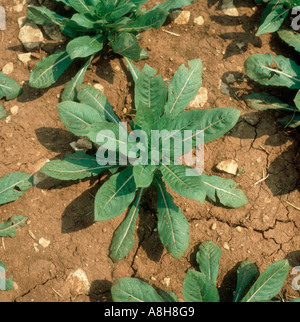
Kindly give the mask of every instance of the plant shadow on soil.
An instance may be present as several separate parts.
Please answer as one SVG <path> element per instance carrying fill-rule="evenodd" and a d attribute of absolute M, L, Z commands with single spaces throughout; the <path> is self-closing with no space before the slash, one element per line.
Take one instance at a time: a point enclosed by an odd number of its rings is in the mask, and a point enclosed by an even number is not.
<path fill-rule="evenodd" d="M 231 43 L 227 47 L 223 57 L 225 59 L 233 56 L 242 54 L 248 50 L 249 44 L 251 44 L 256 47 L 260 48 L 262 45 L 261 39 L 255 35 L 255 30 L 257 22 L 261 14 L 260 10 L 258 10 L 250 17 L 246 15 L 240 16 L 214 15 L 210 16 L 211 21 L 221 25 L 225 27 L 232 26 L 237 26 L 242 25 L 244 32 L 234 32 L 224 33 L 219 36 L 224 40 L 231 40 Z M 236 7 L 247 7 L 251 8 L 254 5 L 252 1 L 246 0 L 244 1 L 236 1 Z M 209 7 L 214 6 L 218 0 L 209 0 L 208 3 Z M 216 9 L 221 10 L 222 1 L 220 1 Z"/>

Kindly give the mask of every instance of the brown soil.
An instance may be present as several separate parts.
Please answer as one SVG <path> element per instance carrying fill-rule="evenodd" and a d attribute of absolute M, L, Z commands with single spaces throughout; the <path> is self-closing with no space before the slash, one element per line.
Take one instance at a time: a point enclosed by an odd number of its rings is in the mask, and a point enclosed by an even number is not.
<path fill-rule="evenodd" d="M 235 287 L 237 265 L 244 260 L 251 257 L 261 272 L 274 261 L 289 258 L 291 267 L 300 266 L 300 212 L 289 204 L 300 206 L 299 189 L 299 131 L 289 131 L 275 121 L 278 115 L 273 112 L 259 112 L 249 109 L 243 101 L 236 98 L 259 88 L 244 76 L 244 62 L 253 53 L 267 53 L 292 55 L 292 51 L 280 43 L 275 35 L 254 36 L 261 12 L 251 0 L 235 1 L 241 17 L 227 17 L 220 9 L 221 0 L 196 1 L 189 7 L 191 18 L 187 25 L 177 25 L 173 22 L 167 22 L 161 29 L 144 32 L 140 43 L 149 53 L 147 63 L 166 79 L 170 79 L 179 66 L 194 58 L 202 58 L 204 66 L 203 85 L 208 91 L 208 101 L 204 108 L 233 107 L 240 110 L 242 115 L 234 129 L 224 137 L 206 145 L 205 154 L 205 174 L 215 174 L 234 179 L 249 197 L 249 204 L 239 209 L 229 209 L 207 202 L 203 205 L 174 194 L 175 200 L 188 219 L 191 232 L 189 249 L 180 260 L 173 259 L 162 246 L 156 230 L 156 219 L 155 194 L 151 190 L 143 200 L 137 229 L 135 246 L 128 256 L 119 263 L 113 263 L 109 256 L 109 249 L 112 235 L 126 214 L 106 222 L 93 223 L 93 210 L 94 196 L 101 183 L 94 181 L 63 183 L 53 183 L 33 188 L 17 201 L 0 207 L 0 222 L 5 221 L 13 215 L 21 214 L 29 217 L 28 225 L 18 229 L 17 237 L 1 239 L 0 248 L 0 259 L 8 268 L 7 275 L 13 275 L 15 290 L 0 293 L 0 301 L 51 301 L 66 302 L 111 301 L 110 290 L 113 281 L 120 277 L 138 277 L 158 288 L 174 291 L 182 301 L 182 282 L 188 268 L 197 269 L 195 255 L 200 243 L 211 239 L 223 249 L 218 280 L 222 301 L 231 301 Z M 15 171 L 34 173 L 48 160 L 72 151 L 69 144 L 76 138 L 64 128 L 59 118 L 56 106 L 65 83 L 76 71 L 76 64 L 64 74 L 54 86 L 44 91 L 28 87 L 30 71 L 37 59 L 27 68 L 17 58 L 18 54 L 25 52 L 18 39 L 18 18 L 26 15 L 25 7 L 22 13 L 12 12 L 13 1 L 4 0 L 0 2 L 7 10 L 7 30 L 1 32 L 0 69 L 8 62 L 13 62 L 15 68 L 11 76 L 23 86 L 23 94 L 14 100 L 2 103 L 8 112 L 13 105 L 18 105 L 19 111 L 9 122 L 1 121 L 0 138 L 0 177 Z M 85 83 L 101 83 L 104 87 L 104 92 L 120 117 L 124 119 L 124 106 L 130 111 L 132 101 L 133 83 L 122 59 L 114 56 L 110 59 L 96 61 L 85 77 Z M 82 267 L 91 283 L 90 291 L 80 295 L 71 294 L 66 287 L 66 279 L 70 272 Z M 239 163 L 240 176 L 225 175 L 215 172 L 215 165 L 220 161 L 233 158 Z M 290 273 L 282 291 L 283 298 L 288 299 L 300 296 L 291 286 L 293 277 Z M 229 85 L 230 95 L 221 94 L 219 87 L 221 79 L 225 82 L 231 72 L 237 81 Z M 42 236 L 51 242 L 48 247 L 34 246 Z M 193 19 L 201 15 L 206 23 L 202 26 L 194 24 Z M 49 54 L 42 49 L 36 56 L 41 58 Z M 47 50 L 53 50 L 53 42 L 48 41 Z M 180 38 L 163 31 L 164 29 L 180 35 Z M 136 64 L 140 68 L 146 63 L 142 61 Z M 267 180 L 256 183 L 268 174 Z M 147 3 L 152 6 L 157 1 L 151 0 Z M 171 280 L 166 286 L 166 278 Z"/>

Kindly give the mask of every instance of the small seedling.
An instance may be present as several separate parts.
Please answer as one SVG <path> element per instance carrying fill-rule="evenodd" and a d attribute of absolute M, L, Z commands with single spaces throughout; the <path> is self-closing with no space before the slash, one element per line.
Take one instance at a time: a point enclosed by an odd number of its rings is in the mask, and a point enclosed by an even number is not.
<path fill-rule="evenodd" d="M 289 265 L 288 260 L 282 260 L 275 262 L 266 268 L 266 270 L 259 275 L 257 267 L 249 259 L 241 263 L 237 271 L 237 278 L 236 289 L 233 296 L 233 302 L 267 302 L 280 301 L 275 298 L 280 291 L 287 277 L 289 270 Z M 219 268 L 219 262 L 221 257 L 222 251 L 218 246 L 211 241 L 208 241 L 201 244 L 196 255 L 196 260 L 199 266 L 200 272 L 190 269 L 187 272 L 183 282 L 182 293 L 185 302 L 221 302 L 216 284 Z M 152 286 L 136 278 L 129 278 L 123 277 L 116 280 L 113 284 L 111 290 L 112 298 L 114 302 L 177 302 L 177 296 L 172 292 L 168 292 L 161 290 L 156 291 Z M 299 302 L 300 298 L 295 298 L 289 302 Z"/>

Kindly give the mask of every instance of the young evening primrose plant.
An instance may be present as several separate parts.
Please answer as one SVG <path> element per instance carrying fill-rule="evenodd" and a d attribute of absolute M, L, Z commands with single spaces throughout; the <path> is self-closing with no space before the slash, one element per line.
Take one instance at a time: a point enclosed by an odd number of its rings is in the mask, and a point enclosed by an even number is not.
<path fill-rule="evenodd" d="M 233 298 L 233 302 L 272 302 L 279 293 L 287 277 L 289 270 L 289 264 L 288 260 L 280 260 L 268 266 L 265 271 L 259 275 L 256 265 L 249 260 L 241 262 L 237 270 L 237 283 Z M 187 272 L 183 282 L 182 293 L 185 302 L 221 302 L 216 284 L 219 268 L 219 263 L 222 253 L 222 249 L 211 241 L 208 241 L 201 244 L 196 255 L 196 259 L 200 271 L 189 269 Z M 177 298 L 174 293 L 161 290 L 156 291 L 152 286 L 136 278 L 130 278 L 122 277 L 115 281 L 112 286 L 111 291 L 112 297 L 114 302 L 178 302 Z M 296 298 L 288 302 L 299 302 L 300 298 Z"/>
<path fill-rule="evenodd" d="M 204 134 L 204 143 L 217 139 L 234 127 L 241 112 L 232 108 L 216 108 L 208 110 L 203 109 L 184 111 L 196 95 L 201 86 L 203 66 L 200 59 L 189 61 L 189 69 L 183 65 L 177 70 L 167 89 L 162 76 L 156 76 L 156 71 L 146 64 L 141 72 L 129 60 L 129 68 L 135 82 L 135 106 L 136 112 L 134 123 L 130 123 L 131 131 L 127 133 L 127 128 L 118 118 L 103 93 L 90 85 L 81 85 L 77 87 L 79 102 L 67 101 L 58 104 L 59 115 L 66 128 L 76 135 L 86 138 L 101 146 L 96 155 L 89 155 L 79 152 L 66 156 L 65 160 L 55 160 L 46 164 L 40 171 L 47 175 L 62 180 L 76 180 L 99 175 L 107 169 L 113 174 L 100 188 L 95 197 L 94 221 L 105 221 L 120 215 L 128 209 L 127 216 L 114 234 L 110 250 L 110 256 L 116 262 L 125 257 L 134 245 L 134 233 L 142 196 L 148 187 L 153 186 L 157 189 L 158 227 L 158 234 L 163 245 L 174 258 L 180 258 L 189 246 L 189 224 L 179 207 L 174 202 L 172 195 L 168 191 L 166 184 L 176 193 L 204 204 L 206 198 L 229 207 L 241 207 L 249 201 L 243 192 L 236 188 L 237 184 L 232 180 L 227 180 L 217 176 L 200 175 L 193 167 L 175 163 L 176 155 L 187 139 L 184 135 L 189 130 L 189 152 L 197 146 L 196 132 Z M 152 134 L 156 132 L 167 134 L 160 139 L 158 162 L 144 163 L 140 162 L 140 156 L 153 154 Z M 169 151 L 170 163 L 164 162 L 162 156 L 165 149 Z M 139 140 L 138 131 L 146 133 L 148 140 Z M 118 144 L 110 144 L 110 151 L 107 144 L 109 140 Z M 124 155 L 129 156 L 124 163 Z M 176 135 L 179 141 L 172 140 Z M 169 144 L 165 145 L 168 138 Z M 117 160 L 112 159 L 117 156 Z"/>
<path fill-rule="evenodd" d="M 140 48 L 137 37 L 140 32 L 153 28 L 157 29 L 162 26 L 171 10 L 191 4 L 194 0 L 169 0 L 157 5 L 150 10 L 146 11 L 140 7 L 148 1 L 146 0 L 56 0 L 71 8 L 71 18 L 62 16 L 57 13 L 50 10 L 44 6 L 40 7 L 29 6 L 27 10 L 29 19 L 40 25 L 47 24 L 53 24 L 58 26 L 64 35 L 73 39 L 68 42 L 65 50 L 59 51 L 37 63 L 30 76 L 29 85 L 36 88 L 46 88 L 54 84 L 75 59 L 83 59 L 84 62 L 82 67 L 75 76 L 68 84 L 65 89 L 62 96 L 62 100 L 74 100 L 76 97 L 76 86 L 82 83 L 86 70 L 95 56 L 106 53 L 111 48 L 113 52 L 136 61 L 147 57 L 147 53 Z"/>

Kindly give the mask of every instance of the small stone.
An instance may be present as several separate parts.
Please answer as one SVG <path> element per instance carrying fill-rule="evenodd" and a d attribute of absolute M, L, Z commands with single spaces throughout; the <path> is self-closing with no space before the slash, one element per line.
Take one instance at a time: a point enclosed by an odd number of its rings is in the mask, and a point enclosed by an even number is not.
<path fill-rule="evenodd" d="M 151 280 L 156 281 L 156 278 L 152 276 L 151 279 Z"/>
<path fill-rule="evenodd" d="M 223 0 L 223 4 L 221 8 L 225 15 L 232 16 L 239 16 L 239 15 L 238 11 L 233 2 L 233 0 Z"/>
<path fill-rule="evenodd" d="M 216 230 L 217 226 L 217 225 L 218 224 L 214 223 L 212 224 L 210 229 L 212 230 Z"/>
<path fill-rule="evenodd" d="M 13 106 L 10 110 L 12 115 L 14 116 L 18 114 L 19 108 L 16 104 L 15 106 Z"/>
<path fill-rule="evenodd" d="M 17 20 L 19 28 L 23 27 L 27 21 L 27 17 L 25 16 L 18 18 L 18 20 Z"/>
<path fill-rule="evenodd" d="M 194 19 L 194 23 L 198 25 L 203 25 L 204 23 L 204 18 L 201 16 L 198 17 Z"/>
<path fill-rule="evenodd" d="M 27 65 L 31 59 L 31 54 L 30 52 L 28 53 L 23 53 L 18 55 L 18 59 L 25 65 Z"/>
<path fill-rule="evenodd" d="M 43 248 L 47 248 L 50 244 L 50 241 L 42 237 L 43 238 L 40 238 L 38 242 L 40 246 L 41 245 Z"/>
<path fill-rule="evenodd" d="M 94 89 L 95 87 L 96 89 L 102 91 L 100 92 L 104 92 L 104 88 L 103 85 L 102 85 L 98 83 L 94 85 Z"/>
<path fill-rule="evenodd" d="M 44 38 L 42 33 L 36 24 L 30 21 L 31 22 L 26 22 L 25 24 L 20 30 L 18 37 L 20 41 L 27 51 L 35 50 L 40 48 L 40 47 L 44 42 Z"/>
<path fill-rule="evenodd" d="M 7 63 L 4 67 L 3 65 L 2 72 L 2 73 L 8 75 L 12 73 L 14 69 L 14 66 L 12 62 L 9 62 L 11 63 Z"/>
<path fill-rule="evenodd" d="M 76 143 L 77 148 L 81 149 L 85 149 L 89 150 L 93 148 L 92 142 L 84 139 L 79 139 Z"/>
<path fill-rule="evenodd" d="M 13 11 L 14 11 L 19 13 L 23 11 L 23 4 L 18 4 L 14 6 L 13 7 Z"/>
<path fill-rule="evenodd" d="M 228 173 L 229 174 L 236 175 L 238 170 L 238 165 L 236 161 L 234 160 L 226 160 L 217 164 L 216 169 L 222 172 Z"/>
<path fill-rule="evenodd" d="M 170 284 L 171 279 L 167 277 L 165 279 L 164 277 L 163 283 L 168 287 Z"/>
<path fill-rule="evenodd" d="M 66 285 L 72 294 L 77 295 L 84 294 L 88 294 L 90 287 L 88 279 L 86 273 L 80 268 L 75 271 L 71 272 L 68 276 L 66 280 Z"/>
<path fill-rule="evenodd" d="M 174 10 L 176 11 L 174 11 L 170 13 L 170 17 L 174 22 L 174 23 L 182 25 L 184 24 L 188 24 L 188 23 L 190 19 L 190 11 Z"/>
<path fill-rule="evenodd" d="M 227 242 L 226 241 L 223 245 L 223 248 L 227 250 L 230 250 L 230 248 Z"/>
<path fill-rule="evenodd" d="M 191 103 L 189 106 L 198 108 L 200 107 L 204 107 L 207 102 L 208 98 L 208 92 L 206 88 L 202 87 L 201 87 L 198 93 L 195 98 Z"/>
<path fill-rule="evenodd" d="M 240 232 L 242 231 L 242 228 L 239 226 L 237 226 L 236 229 L 239 233 Z"/>
<path fill-rule="evenodd" d="M 52 40 L 57 41 L 65 41 L 66 39 L 66 38 L 62 33 L 60 29 L 57 25 L 50 24 L 47 24 L 43 25 L 43 30 L 44 30 L 46 35 Z"/>

